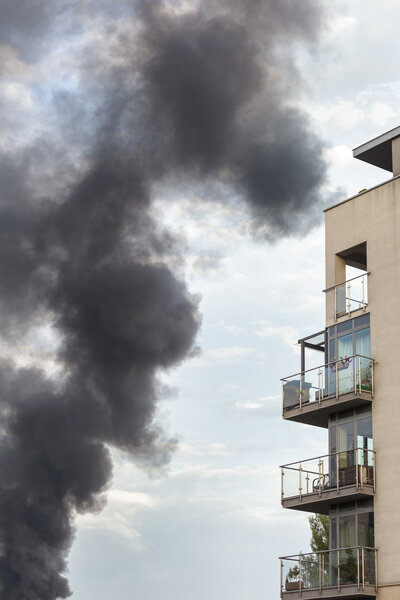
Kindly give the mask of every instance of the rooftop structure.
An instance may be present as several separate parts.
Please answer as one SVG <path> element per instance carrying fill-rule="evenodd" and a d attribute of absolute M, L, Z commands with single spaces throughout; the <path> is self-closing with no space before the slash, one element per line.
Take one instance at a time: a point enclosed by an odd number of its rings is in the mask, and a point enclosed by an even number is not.
<path fill-rule="evenodd" d="M 281 596 L 284 600 L 351 599 L 400 600 L 400 403 L 398 397 L 400 386 L 400 178 L 400 126 L 354 149 L 355 157 L 393 172 L 393 179 L 325 210 L 326 224 L 326 320 L 324 330 L 300 340 L 301 360 L 298 373 L 283 378 L 282 418 L 327 429 L 327 454 L 317 457 L 293 457 L 294 462 L 281 466 L 282 504 L 284 508 L 329 515 L 330 528 L 328 548 L 319 552 L 281 557 Z M 307 369 L 307 353 L 311 351 L 321 352 L 320 367 Z"/>

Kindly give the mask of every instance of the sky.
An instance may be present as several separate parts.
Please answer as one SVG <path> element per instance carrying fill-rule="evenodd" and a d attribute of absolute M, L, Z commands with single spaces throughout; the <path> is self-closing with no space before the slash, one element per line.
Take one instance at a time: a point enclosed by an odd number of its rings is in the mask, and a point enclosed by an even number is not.
<path fill-rule="evenodd" d="M 179 356 L 172 367 L 158 369 L 159 398 L 154 418 L 173 441 L 169 461 L 146 461 L 110 443 L 113 465 L 112 481 L 106 493 L 106 506 L 74 516 L 76 530 L 68 561 L 68 577 L 75 600 L 133 599 L 154 600 L 162 595 L 165 600 L 247 600 L 279 598 L 279 556 L 308 551 L 310 534 L 306 514 L 281 509 L 279 465 L 327 453 L 327 432 L 309 426 L 282 422 L 280 378 L 297 372 L 301 366 L 296 340 L 324 327 L 324 234 L 321 208 L 390 178 L 390 174 L 352 158 L 352 148 L 400 124 L 400 75 L 397 62 L 400 6 L 392 0 L 377 3 L 373 0 L 331 1 L 315 39 L 301 40 L 278 64 L 295 64 L 298 73 L 291 86 L 292 102 L 308 117 L 310 129 L 324 141 L 321 149 L 328 173 L 319 192 L 321 218 L 296 216 L 303 226 L 268 238 L 258 233 L 247 206 L 235 198 L 229 203 L 221 200 L 214 186 L 180 184 L 179 176 L 168 183 L 155 181 L 153 211 L 183 249 L 178 268 L 198 302 L 201 324 L 190 356 Z M 62 107 L 63 95 L 56 90 L 74 93 L 81 83 L 75 78 L 71 55 L 82 40 L 99 51 L 96 40 L 104 23 L 84 21 L 79 36 L 73 31 L 60 41 L 52 30 L 51 51 L 28 57 L 20 40 L 12 38 L 0 47 L 3 68 L 0 87 L 3 118 L 0 145 L 2 152 L 15 152 L 55 130 L 54 97 Z M 21 364 L 40 364 L 53 376 L 60 368 L 53 349 L 58 345 L 51 330 L 43 326 L 36 335 L 13 347 L 7 337 L 1 344 L 1 354 Z M 70 141 L 66 127 L 57 147 L 68 153 L 70 167 L 49 183 L 49 173 L 40 172 L 38 185 L 51 185 L 57 191 L 86 157 L 83 131 L 81 154 Z M 168 210 L 164 210 L 166 194 L 169 198 Z M 285 177 L 284 155 L 280 167 Z M 189 1 L 180 10 L 191 10 Z"/>

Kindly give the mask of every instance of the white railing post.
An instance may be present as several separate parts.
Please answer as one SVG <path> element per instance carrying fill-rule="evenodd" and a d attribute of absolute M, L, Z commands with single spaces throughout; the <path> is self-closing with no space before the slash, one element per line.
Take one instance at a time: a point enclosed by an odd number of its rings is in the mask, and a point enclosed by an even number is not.
<path fill-rule="evenodd" d="M 347 311 L 349 315 L 351 312 L 351 284 L 349 280 L 347 287 L 348 294 L 347 303 Z"/>
<path fill-rule="evenodd" d="M 353 358 L 354 377 L 354 393 L 357 394 L 357 358 L 355 355 Z"/>
<path fill-rule="evenodd" d="M 373 489 L 375 493 L 376 481 L 376 451 L 372 451 L 372 456 L 373 474 Z"/>
<path fill-rule="evenodd" d="M 300 411 L 302 408 L 302 386 L 303 372 L 302 373 L 300 377 L 300 383 L 299 387 L 300 395 Z"/>
<path fill-rule="evenodd" d="M 359 591 L 360 589 L 360 558 L 359 547 L 357 547 L 357 585 Z"/>
<path fill-rule="evenodd" d="M 371 393 L 372 399 L 374 396 L 374 360 L 370 360 L 371 370 Z"/>
<path fill-rule="evenodd" d="M 337 319 L 337 287 L 335 287 L 333 291 L 334 291 L 334 298 L 335 300 L 334 304 L 335 314 L 335 322 Z"/>
<path fill-rule="evenodd" d="M 301 501 L 302 499 L 302 465 L 300 462 L 299 473 L 299 497 Z"/>
<path fill-rule="evenodd" d="M 338 398 L 339 394 L 339 385 L 338 368 L 338 361 L 336 361 L 335 366 L 335 379 L 336 395 L 336 399 Z"/>
<path fill-rule="evenodd" d="M 299 587 L 300 595 L 302 592 L 302 556 L 300 553 L 299 558 Z"/>
<path fill-rule="evenodd" d="M 361 564 L 362 570 L 362 589 L 364 592 L 365 586 L 365 563 L 364 565 L 365 559 L 365 553 L 364 548 L 363 546 L 361 550 L 362 558 L 362 566 Z"/>
<path fill-rule="evenodd" d="M 324 487 L 324 463 L 322 459 L 321 460 L 321 472 L 322 476 L 321 485 L 321 489 L 320 496 Z"/>
<path fill-rule="evenodd" d="M 318 374 L 318 403 L 320 406 L 321 400 L 321 388 L 322 390 L 321 381 L 322 373 L 320 368 L 319 367 Z"/>
<path fill-rule="evenodd" d="M 319 590 L 321 594 L 322 592 L 322 580 L 321 563 L 322 557 L 321 552 L 319 555 L 318 553 L 319 569 Z"/>
<path fill-rule="evenodd" d="M 354 449 L 354 459 L 355 465 L 356 483 L 356 489 L 358 489 L 360 484 L 359 470 L 358 459 L 358 449 Z M 362 488 L 362 483 L 361 486 Z"/>
<path fill-rule="evenodd" d="M 365 296 L 365 275 L 361 277 L 362 285 L 362 303 L 363 309 L 365 312 L 366 307 Z"/>
<path fill-rule="evenodd" d="M 339 481 L 339 454 L 341 453 L 337 453 L 336 456 L 336 468 L 337 486 L 337 493 L 339 493 L 340 484 Z"/>

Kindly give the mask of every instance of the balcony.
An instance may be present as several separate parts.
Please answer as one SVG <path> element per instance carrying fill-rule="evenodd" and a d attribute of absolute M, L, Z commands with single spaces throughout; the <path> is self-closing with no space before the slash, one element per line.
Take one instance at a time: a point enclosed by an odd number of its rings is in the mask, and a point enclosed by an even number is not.
<path fill-rule="evenodd" d="M 282 379 L 283 389 L 283 417 L 289 420 L 327 428 L 330 414 L 364 405 L 371 403 L 374 393 L 374 359 L 360 355 L 353 355 L 326 364 Z"/>
<path fill-rule="evenodd" d="M 281 466 L 281 501 L 284 508 L 327 514 L 332 503 L 348 502 L 365 499 L 374 495 L 375 489 L 375 451 L 362 448 L 358 448 L 353 450 L 331 454 Z"/>
<path fill-rule="evenodd" d="M 368 272 L 335 285 L 324 290 L 327 294 L 334 294 L 334 310 L 335 318 L 337 319 L 346 315 L 350 315 L 353 311 L 363 310 L 365 311 L 368 304 L 368 276 L 370 273 Z"/>
<path fill-rule="evenodd" d="M 281 564 L 281 598 L 293 600 L 315 600 L 327 598 L 336 599 L 336 598 L 359 599 L 375 598 L 377 591 L 377 549 L 359 546 L 355 547 L 282 557 L 280 560 Z"/>

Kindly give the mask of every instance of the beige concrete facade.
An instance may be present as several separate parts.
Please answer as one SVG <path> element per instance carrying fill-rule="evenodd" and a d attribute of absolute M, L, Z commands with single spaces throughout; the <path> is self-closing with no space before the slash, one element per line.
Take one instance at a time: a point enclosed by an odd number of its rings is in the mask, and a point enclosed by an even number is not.
<path fill-rule="evenodd" d="M 370 314 L 371 342 L 371 356 L 377 361 L 374 372 L 375 390 L 372 413 L 374 448 L 376 452 L 376 489 L 374 505 L 375 533 L 375 544 L 378 549 L 378 600 L 400 600 L 400 177 L 396 177 L 385 183 L 327 210 L 325 214 L 326 218 L 326 288 L 345 281 L 345 262 L 338 254 L 359 244 L 367 243 L 368 298 L 367 310 Z M 334 290 L 326 293 L 326 327 L 338 322 L 335 318 Z M 400 173 L 400 137 L 393 142 L 393 165 Z M 350 314 L 351 318 L 363 313 L 358 311 Z M 350 317 L 340 317 L 339 322 Z"/>

